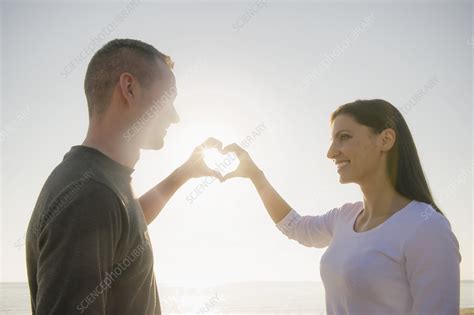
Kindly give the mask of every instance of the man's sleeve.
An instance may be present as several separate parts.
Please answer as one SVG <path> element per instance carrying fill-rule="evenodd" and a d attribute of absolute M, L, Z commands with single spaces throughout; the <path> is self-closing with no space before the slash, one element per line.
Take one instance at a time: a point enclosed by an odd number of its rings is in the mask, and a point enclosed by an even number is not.
<path fill-rule="evenodd" d="M 54 203 L 56 208 L 53 217 L 50 217 L 40 232 L 38 240 L 39 252 L 37 275 L 38 288 L 36 314 L 40 315 L 89 314 L 105 314 L 107 295 L 107 290 L 111 284 L 106 278 L 113 266 L 115 249 L 119 241 L 121 230 L 121 204 L 119 199 L 109 188 L 102 184 L 91 180 L 81 187 L 70 190 L 58 197 L 59 203 Z"/>

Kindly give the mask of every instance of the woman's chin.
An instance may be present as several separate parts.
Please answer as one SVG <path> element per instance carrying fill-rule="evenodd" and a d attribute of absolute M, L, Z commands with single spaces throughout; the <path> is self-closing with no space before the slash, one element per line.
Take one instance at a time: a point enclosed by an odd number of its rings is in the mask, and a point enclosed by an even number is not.
<path fill-rule="evenodd" d="M 339 178 L 339 182 L 342 184 L 346 184 L 351 182 L 350 180 L 343 175 L 340 175 Z"/>

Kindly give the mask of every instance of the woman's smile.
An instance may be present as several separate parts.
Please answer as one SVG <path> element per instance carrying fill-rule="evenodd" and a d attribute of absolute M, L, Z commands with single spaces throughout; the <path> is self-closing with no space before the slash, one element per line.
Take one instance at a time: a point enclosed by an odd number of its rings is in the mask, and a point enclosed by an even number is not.
<path fill-rule="evenodd" d="M 335 165 L 337 165 L 337 171 L 339 172 L 344 168 L 350 164 L 350 161 L 342 161 L 340 162 L 339 162 Z"/>

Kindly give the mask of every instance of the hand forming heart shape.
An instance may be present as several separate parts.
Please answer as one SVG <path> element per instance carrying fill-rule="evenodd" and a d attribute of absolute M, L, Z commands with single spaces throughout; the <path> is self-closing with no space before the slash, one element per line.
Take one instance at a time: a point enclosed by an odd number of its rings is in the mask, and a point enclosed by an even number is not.
<path fill-rule="evenodd" d="M 231 178 L 238 177 L 247 178 L 254 180 L 264 174 L 253 161 L 247 151 L 235 143 L 230 144 L 223 148 L 220 141 L 211 137 L 194 149 L 190 157 L 184 164 L 182 168 L 190 178 L 194 178 L 206 176 L 213 176 L 219 179 L 221 182 Z"/>
<path fill-rule="evenodd" d="M 217 171 L 223 176 L 234 171 L 238 168 L 240 162 L 235 153 L 230 152 L 223 154 L 215 148 L 208 148 L 203 151 L 204 160 L 208 168 L 212 169 Z"/>

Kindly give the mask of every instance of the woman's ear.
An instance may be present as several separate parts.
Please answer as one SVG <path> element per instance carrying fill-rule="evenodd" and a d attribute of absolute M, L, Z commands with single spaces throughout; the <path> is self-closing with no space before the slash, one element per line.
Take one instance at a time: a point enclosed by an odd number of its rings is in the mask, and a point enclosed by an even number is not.
<path fill-rule="evenodd" d="M 396 134 L 394 130 L 392 128 L 388 128 L 384 130 L 383 130 L 381 134 L 382 143 L 381 147 L 382 151 L 388 151 L 392 148 L 395 143 L 396 138 Z"/>

